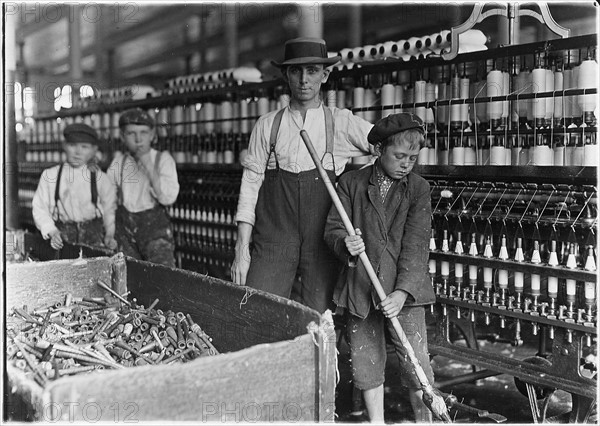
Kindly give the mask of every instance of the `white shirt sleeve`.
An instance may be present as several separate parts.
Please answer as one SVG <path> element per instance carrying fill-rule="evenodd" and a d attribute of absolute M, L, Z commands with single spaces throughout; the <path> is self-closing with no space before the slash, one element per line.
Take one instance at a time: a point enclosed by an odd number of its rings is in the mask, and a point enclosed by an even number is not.
<path fill-rule="evenodd" d="M 41 176 L 32 201 L 32 213 L 35 225 L 40 231 L 44 239 L 48 239 L 49 233 L 57 230 L 52 214 L 54 206 L 54 190 L 58 173 L 58 167 L 54 167 L 49 169 L 44 170 Z"/>
<path fill-rule="evenodd" d="M 163 151 L 160 155 L 160 162 L 158 165 L 158 172 L 160 176 L 160 190 L 158 195 L 150 186 L 151 194 L 156 197 L 156 198 L 161 205 L 167 206 L 173 204 L 176 200 L 179 193 L 180 187 L 177 173 L 176 164 L 170 153 Z"/>
<path fill-rule="evenodd" d="M 259 118 L 251 134 L 248 149 L 248 153 L 242 164 L 243 171 L 238 202 L 237 212 L 235 218 L 235 222 L 244 222 L 254 225 L 255 221 L 255 210 L 259 191 L 262 185 L 269 152 L 269 139 L 271 126 L 273 120 L 267 120 L 268 117 L 274 116 L 274 113 Z"/>

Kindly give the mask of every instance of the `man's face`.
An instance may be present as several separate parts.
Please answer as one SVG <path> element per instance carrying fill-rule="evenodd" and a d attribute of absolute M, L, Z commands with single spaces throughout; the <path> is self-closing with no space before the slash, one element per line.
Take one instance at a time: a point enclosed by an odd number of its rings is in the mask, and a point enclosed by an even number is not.
<path fill-rule="evenodd" d="M 94 144 L 85 142 L 69 143 L 65 142 L 63 145 L 65 153 L 66 153 L 67 161 L 72 167 L 80 167 L 88 163 L 95 157 L 97 150 L 97 146 Z"/>
<path fill-rule="evenodd" d="M 418 144 L 411 149 L 410 143 L 396 138 L 393 142 L 389 144 L 382 151 L 378 150 L 380 153 L 380 163 L 383 170 L 388 176 L 394 179 L 400 179 L 408 175 L 415 165 L 420 149 Z"/>
<path fill-rule="evenodd" d="M 285 73 L 291 92 L 291 98 L 305 102 L 318 99 L 321 85 L 326 82 L 329 74 L 329 70 L 324 68 L 323 64 L 309 64 L 305 65 L 294 65 L 288 66 Z"/>
<path fill-rule="evenodd" d="M 150 151 L 151 147 L 151 143 L 154 137 L 154 129 L 146 125 L 128 124 L 121 129 L 121 135 L 126 147 L 130 153 L 137 158 Z"/>

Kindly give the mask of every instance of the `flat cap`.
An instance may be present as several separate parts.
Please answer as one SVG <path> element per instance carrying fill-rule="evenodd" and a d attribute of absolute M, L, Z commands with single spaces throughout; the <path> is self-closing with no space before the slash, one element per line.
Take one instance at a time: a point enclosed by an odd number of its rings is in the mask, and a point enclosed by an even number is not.
<path fill-rule="evenodd" d="M 425 131 L 424 124 L 421 118 L 414 114 L 410 113 L 400 113 L 396 114 L 392 114 L 376 122 L 374 126 L 369 133 L 367 138 L 369 143 L 374 145 L 385 140 L 390 136 L 411 129 L 419 129 L 424 133 Z"/>
<path fill-rule="evenodd" d="M 96 145 L 99 143 L 97 132 L 93 128 L 86 124 L 82 123 L 75 123 L 66 126 L 63 132 L 64 138 L 67 143 L 90 143 Z"/>
<path fill-rule="evenodd" d="M 120 115 L 119 122 L 119 127 L 123 127 L 130 124 L 142 125 L 146 125 L 152 128 L 156 127 L 155 126 L 155 122 L 152 116 L 148 113 L 140 108 L 133 108 L 125 111 Z"/>

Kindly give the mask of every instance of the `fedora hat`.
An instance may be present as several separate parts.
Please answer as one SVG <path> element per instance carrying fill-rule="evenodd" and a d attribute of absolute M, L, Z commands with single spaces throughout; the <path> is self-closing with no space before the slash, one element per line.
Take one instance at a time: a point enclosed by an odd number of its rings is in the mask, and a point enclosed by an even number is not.
<path fill-rule="evenodd" d="M 341 58 L 340 56 L 328 57 L 326 44 L 324 39 L 304 37 L 302 38 L 297 38 L 286 41 L 285 46 L 284 61 L 280 63 L 271 61 L 274 66 L 281 67 L 290 65 L 311 64 L 322 64 L 326 66 L 332 65 L 338 62 Z"/>

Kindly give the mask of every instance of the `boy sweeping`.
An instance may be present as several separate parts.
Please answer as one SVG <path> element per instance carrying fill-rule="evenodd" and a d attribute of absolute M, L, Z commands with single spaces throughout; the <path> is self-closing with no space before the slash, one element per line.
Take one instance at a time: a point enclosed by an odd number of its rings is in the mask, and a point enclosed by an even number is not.
<path fill-rule="evenodd" d="M 432 414 L 423 401 L 420 383 L 392 326 L 386 319 L 397 316 L 430 383 L 434 381 L 428 355 L 424 305 L 434 303 L 435 296 L 427 275 L 428 245 L 431 226 L 430 186 L 426 180 L 411 172 L 419 153 L 425 142 L 423 121 L 414 114 L 403 113 L 391 115 L 377 122 L 368 135 L 368 142 L 374 146 L 378 158 L 372 166 L 343 174 L 339 181 L 337 191 L 344 207 L 358 235 L 349 236 L 335 207 L 330 210 L 325 230 L 325 239 L 328 245 L 344 263 L 344 271 L 334 293 L 335 304 L 347 310 L 347 330 L 351 353 L 354 386 L 362 390 L 368 414 L 372 422 L 384 422 L 383 386 L 386 357 L 386 342 L 384 324 L 388 327 L 400 364 L 402 381 L 409 389 L 409 396 L 417 423 L 431 423 Z M 383 301 L 379 300 L 363 265 L 355 258 L 365 250 L 387 295 Z"/>

